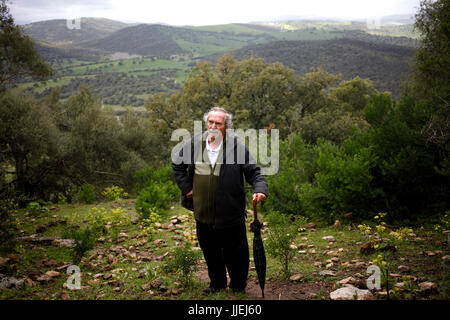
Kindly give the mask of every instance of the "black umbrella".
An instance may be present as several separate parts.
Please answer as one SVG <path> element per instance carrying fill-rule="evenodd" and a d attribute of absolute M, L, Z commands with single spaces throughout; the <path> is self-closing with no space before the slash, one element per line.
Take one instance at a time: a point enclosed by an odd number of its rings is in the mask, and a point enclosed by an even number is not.
<path fill-rule="evenodd" d="M 255 198 L 253 201 L 254 217 L 254 221 L 250 224 L 250 228 L 253 233 L 254 231 L 253 248 L 253 254 L 255 266 L 259 282 L 262 292 L 262 296 L 264 299 L 264 291 L 266 272 L 266 259 L 265 252 L 261 236 L 261 231 L 263 224 L 258 220 L 257 215 L 257 201 Z"/>

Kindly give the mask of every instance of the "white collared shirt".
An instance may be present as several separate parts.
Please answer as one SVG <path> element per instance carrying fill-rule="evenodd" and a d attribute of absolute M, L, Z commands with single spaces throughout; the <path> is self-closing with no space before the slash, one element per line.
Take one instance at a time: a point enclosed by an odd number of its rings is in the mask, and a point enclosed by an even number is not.
<path fill-rule="evenodd" d="M 220 150 L 222 146 L 222 141 L 220 144 L 216 149 L 212 149 L 209 144 L 208 140 L 206 140 L 206 146 L 208 157 L 212 167 L 214 167 L 218 157 Z"/>

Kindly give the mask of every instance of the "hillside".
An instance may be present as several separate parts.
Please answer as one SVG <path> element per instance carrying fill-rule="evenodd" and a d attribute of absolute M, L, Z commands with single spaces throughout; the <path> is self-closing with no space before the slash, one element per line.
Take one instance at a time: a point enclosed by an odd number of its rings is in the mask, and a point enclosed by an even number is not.
<path fill-rule="evenodd" d="M 287 67 L 291 68 L 301 75 L 310 72 L 312 68 L 320 67 L 331 73 L 342 74 L 343 79 L 350 79 L 357 76 L 372 79 L 377 90 L 390 91 L 395 95 L 399 95 L 399 85 L 405 78 L 409 68 L 409 64 L 415 53 L 415 49 L 407 47 L 349 39 L 337 39 L 322 41 L 281 41 L 245 47 L 235 51 L 235 57 L 240 60 L 253 56 L 263 58 L 267 63 L 279 62 Z M 217 61 L 219 54 L 208 57 L 209 61 Z"/>
<path fill-rule="evenodd" d="M 80 29 L 69 29 L 67 26 L 67 21 L 63 19 L 52 20 L 36 22 L 23 26 L 24 32 L 37 41 L 42 41 L 50 43 L 64 45 L 77 43 L 83 41 L 88 41 L 105 37 L 114 32 L 126 27 L 130 26 L 130 24 L 103 18 L 81 18 L 80 23 Z"/>

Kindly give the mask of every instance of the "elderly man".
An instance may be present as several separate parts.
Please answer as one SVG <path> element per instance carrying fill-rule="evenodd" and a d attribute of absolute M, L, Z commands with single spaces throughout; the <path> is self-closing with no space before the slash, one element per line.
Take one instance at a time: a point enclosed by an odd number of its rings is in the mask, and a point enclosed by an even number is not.
<path fill-rule="evenodd" d="M 226 133 L 232 124 L 232 116 L 223 108 L 214 107 L 204 116 L 208 131 L 194 137 L 185 144 L 180 151 L 179 156 L 184 157 L 180 164 L 172 163 L 173 172 L 178 185 L 182 193 L 182 205 L 186 208 L 193 210 L 196 223 L 197 237 L 208 267 L 208 273 L 210 280 L 210 286 L 204 290 L 205 294 L 227 288 L 226 269 L 231 280 L 229 286 L 234 292 L 245 292 L 249 265 L 249 252 L 245 226 L 246 206 L 244 184 L 244 177 L 253 189 L 253 198 L 259 202 L 265 200 L 268 195 L 268 186 L 265 178 L 261 175 L 260 168 L 245 146 L 233 135 Z"/>

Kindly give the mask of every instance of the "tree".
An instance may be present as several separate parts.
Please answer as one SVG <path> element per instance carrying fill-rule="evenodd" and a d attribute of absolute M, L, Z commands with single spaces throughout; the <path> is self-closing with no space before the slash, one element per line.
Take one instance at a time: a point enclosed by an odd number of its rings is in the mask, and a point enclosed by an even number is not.
<path fill-rule="evenodd" d="M 37 79 L 42 80 L 54 74 L 49 64 L 45 62 L 43 58 L 36 52 L 33 41 L 29 36 L 25 35 L 20 27 L 15 25 L 12 17 L 6 4 L 6 0 L 1 0 L 0 5 L 0 91 L 4 91 L 11 84 L 18 79 L 25 76 L 31 76 Z"/>

